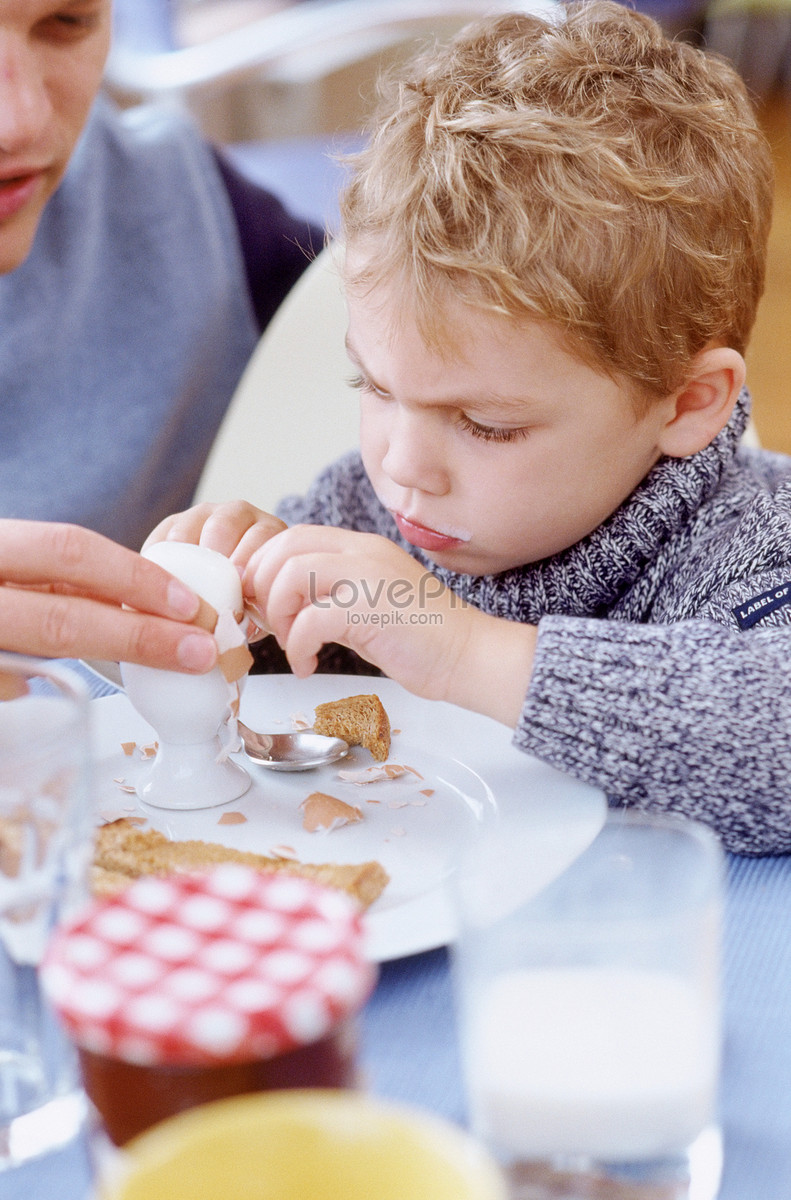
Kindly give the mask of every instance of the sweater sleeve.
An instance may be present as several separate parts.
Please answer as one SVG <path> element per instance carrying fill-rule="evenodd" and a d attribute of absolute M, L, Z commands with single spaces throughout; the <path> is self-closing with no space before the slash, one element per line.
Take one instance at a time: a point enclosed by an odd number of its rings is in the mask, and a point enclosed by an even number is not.
<path fill-rule="evenodd" d="M 517 747 L 604 790 L 611 804 L 683 813 L 715 827 L 728 850 L 746 854 L 791 853 L 791 628 L 777 625 L 743 632 L 709 620 L 686 620 L 664 625 L 645 625 L 606 620 L 551 616 L 541 619 L 533 676 L 514 738 Z"/>

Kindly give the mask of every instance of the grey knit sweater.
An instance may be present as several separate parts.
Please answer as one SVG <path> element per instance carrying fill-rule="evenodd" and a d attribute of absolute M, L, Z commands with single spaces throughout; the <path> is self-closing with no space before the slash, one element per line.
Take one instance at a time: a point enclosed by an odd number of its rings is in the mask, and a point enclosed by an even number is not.
<path fill-rule="evenodd" d="M 715 826 L 728 849 L 743 854 L 791 853 L 791 459 L 739 446 L 750 408 L 744 391 L 729 424 L 708 448 L 687 459 L 662 459 L 625 503 L 591 535 L 554 557 L 494 576 L 470 577 L 435 568 L 421 551 L 405 543 L 375 496 L 356 452 L 346 456 L 323 472 L 306 497 L 286 499 L 279 513 L 285 520 L 334 525 L 388 536 L 481 610 L 507 619 L 539 624 L 535 669 L 514 736 L 518 748 L 605 790 L 611 804 L 682 812 Z M 326 664 L 333 670 L 344 666 L 337 653 Z"/>

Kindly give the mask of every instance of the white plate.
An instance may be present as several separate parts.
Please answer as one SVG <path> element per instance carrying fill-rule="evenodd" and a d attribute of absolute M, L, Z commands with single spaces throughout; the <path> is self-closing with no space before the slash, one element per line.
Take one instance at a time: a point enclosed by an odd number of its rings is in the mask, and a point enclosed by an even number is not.
<path fill-rule="evenodd" d="M 509 729 L 494 721 L 448 704 L 418 699 L 389 679 L 319 675 L 301 681 L 290 675 L 260 675 L 247 679 L 241 703 L 241 719 L 260 731 L 289 730 L 297 713 L 311 722 L 316 703 L 364 692 L 377 692 L 387 710 L 394 733 L 389 761 L 414 768 L 402 777 L 361 786 L 339 780 L 338 769 L 372 764 L 368 751 L 353 749 L 350 761 L 299 774 L 276 774 L 236 756 L 249 770 L 253 781 L 246 795 L 222 807 L 184 812 L 150 808 L 118 785 L 119 778 L 131 785 L 145 764 L 139 756 L 125 757 L 120 742 L 151 743 L 156 735 L 122 694 L 92 701 L 97 768 L 98 811 L 105 816 L 145 814 L 150 826 L 175 839 L 199 838 L 265 854 L 285 844 L 304 862 L 382 862 L 391 881 L 367 914 L 369 957 L 380 962 L 443 945 L 454 938 L 455 922 L 447 884 L 459 856 L 498 815 L 526 830 L 533 849 L 523 867 L 538 888 L 561 871 L 595 838 L 607 811 L 603 794 L 514 749 Z M 304 833 L 299 805 L 311 791 L 325 791 L 362 808 L 364 820 L 326 833 Z M 226 811 L 243 812 L 247 822 L 220 826 L 219 819 Z"/>

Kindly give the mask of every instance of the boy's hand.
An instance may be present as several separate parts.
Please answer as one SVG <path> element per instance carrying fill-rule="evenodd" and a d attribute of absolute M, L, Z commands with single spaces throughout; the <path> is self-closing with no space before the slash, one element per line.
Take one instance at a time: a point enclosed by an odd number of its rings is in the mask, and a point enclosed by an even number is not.
<path fill-rule="evenodd" d="M 145 546 L 165 540 L 199 544 L 225 554 L 243 574 L 251 555 L 275 534 L 286 529 L 286 525 L 279 518 L 243 501 L 219 503 L 202 503 L 165 519 L 153 530 L 146 540 Z"/>
<path fill-rule="evenodd" d="M 305 677 L 315 670 L 320 646 L 332 642 L 347 646 L 418 696 L 449 701 L 513 725 L 519 716 L 530 674 L 536 629 L 488 616 L 464 602 L 400 548 L 385 538 L 330 527 L 298 526 L 276 535 L 251 557 L 242 581 L 246 599 L 283 646 L 295 675 Z"/>

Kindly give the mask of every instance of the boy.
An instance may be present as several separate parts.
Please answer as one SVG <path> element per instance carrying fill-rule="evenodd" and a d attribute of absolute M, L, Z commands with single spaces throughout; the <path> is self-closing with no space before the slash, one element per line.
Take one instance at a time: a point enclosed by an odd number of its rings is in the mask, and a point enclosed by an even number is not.
<path fill-rule="evenodd" d="M 739 79 L 726 64 L 664 37 L 651 19 L 607 2 L 573 7 L 555 24 L 525 14 L 489 19 L 421 60 L 386 95 L 342 203 L 350 352 L 361 394 L 361 451 L 328 468 L 304 500 L 284 503 L 287 532 L 246 505 L 191 510 L 153 535 L 198 539 L 235 554 L 249 595 L 300 676 L 316 668 L 320 647 L 339 643 L 416 693 L 481 711 L 513 727 L 517 747 L 604 789 L 613 804 L 679 811 L 714 824 L 731 851 L 766 854 L 791 851 L 791 683 L 791 464 L 781 457 L 740 447 L 749 409 L 743 355 L 763 284 L 772 184 L 771 158 Z"/>

